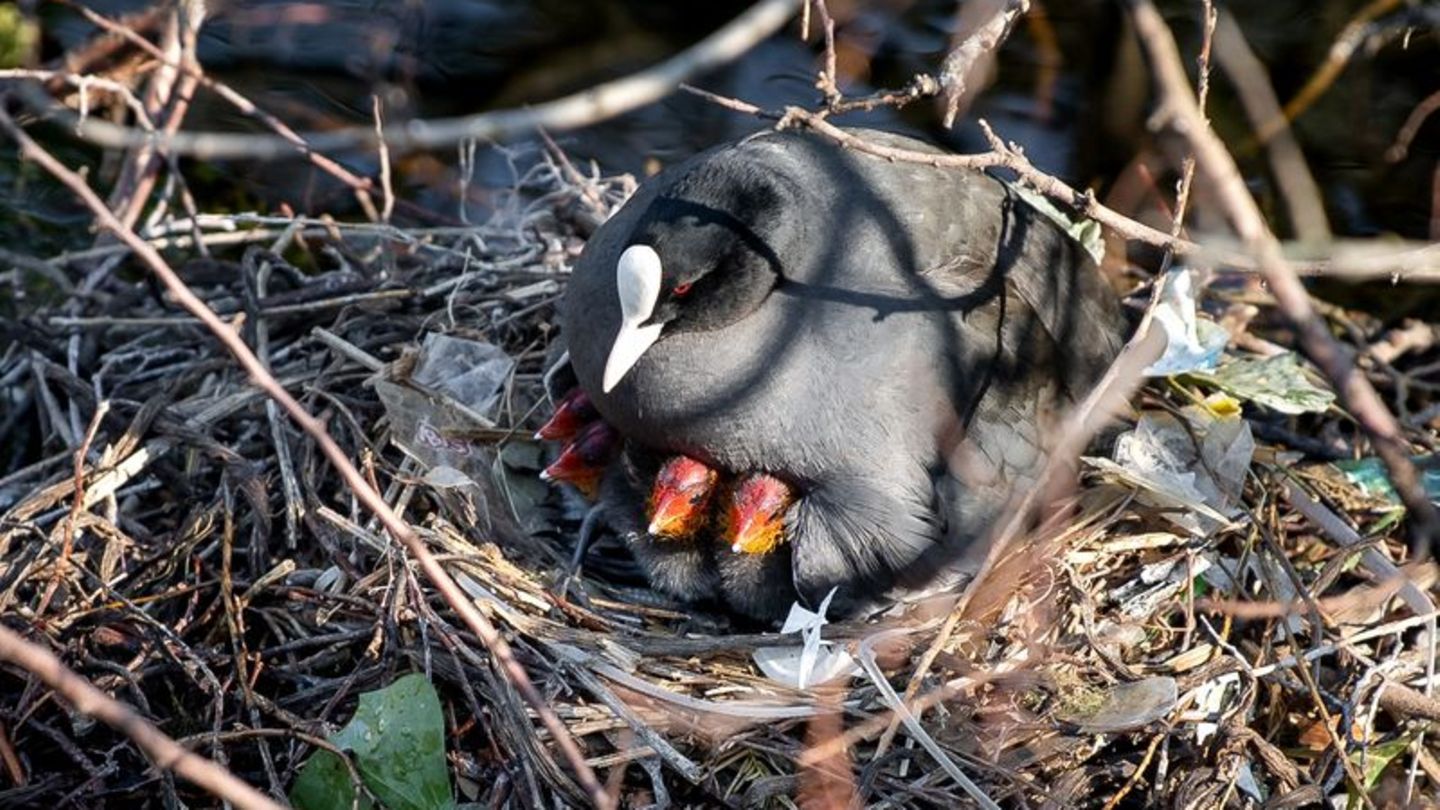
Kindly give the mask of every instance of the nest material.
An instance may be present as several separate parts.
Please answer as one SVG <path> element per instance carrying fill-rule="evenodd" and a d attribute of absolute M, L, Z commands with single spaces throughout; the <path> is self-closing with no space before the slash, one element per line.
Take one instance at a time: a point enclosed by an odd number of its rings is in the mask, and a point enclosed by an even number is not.
<path fill-rule="evenodd" d="M 1304 806 L 1364 781 L 1376 806 L 1440 790 L 1435 737 L 1424 732 L 1440 715 L 1421 680 L 1434 653 L 1415 614 L 1433 611 L 1428 582 L 1398 590 L 1337 545 L 1349 538 L 1383 559 L 1403 560 L 1402 538 L 1385 502 L 1360 496 L 1351 482 L 1273 463 L 1281 447 L 1262 446 L 1243 492 L 1243 518 L 1198 540 L 1122 488 L 1087 479 L 1071 503 L 971 588 L 962 613 L 922 605 L 895 619 L 827 626 L 825 636 L 846 645 L 866 671 L 843 685 L 797 692 L 764 679 L 750 655 L 777 638 L 649 592 L 619 543 L 602 540 L 576 572 L 570 561 L 583 503 L 533 484 L 542 459 L 528 438 L 546 409 L 541 377 L 554 334 L 553 308 L 590 226 L 634 185 L 628 181 L 572 180 L 544 161 L 488 226 L 421 230 L 256 217 L 214 217 L 210 226 L 239 226 L 207 259 L 183 243 L 168 256 L 205 300 L 232 322 L 414 525 L 513 643 L 522 662 L 601 776 L 620 788 L 624 804 L 777 806 L 846 801 L 904 807 L 965 806 L 956 770 L 1005 807 Z M 489 806 L 538 807 L 584 800 L 507 678 L 337 479 L 313 445 L 252 387 L 211 336 L 132 273 L 122 252 L 108 248 L 71 263 L 106 269 L 92 293 L 51 303 L 33 296 L 0 359 L 0 614 L 98 685 L 250 782 L 282 796 L 312 748 L 300 735 L 325 736 L 349 718 L 359 696 L 413 670 L 428 672 L 445 702 L 451 768 L 461 795 Z M 0 673 L 0 735 L 27 779 L 0 789 L 0 804 L 118 806 L 212 800 L 153 767 L 123 735 L 72 713 L 13 666 Z M 479 415 L 414 382 L 417 349 L 434 333 L 498 345 L 515 362 L 492 411 Z M 448 455 L 417 449 L 403 414 L 426 414 Z M 1229 591 L 1199 573 L 1218 561 L 1230 567 Z M 1375 765 L 1383 743 L 1409 740 L 1398 756 Z M 897 693 L 914 699 L 909 722 L 894 714 Z M 1163 408 L 1177 393 L 1156 388 L 1144 407 Z M 1341 422 L 1333 415 L 1307 425 L 1324 431 Z"/>

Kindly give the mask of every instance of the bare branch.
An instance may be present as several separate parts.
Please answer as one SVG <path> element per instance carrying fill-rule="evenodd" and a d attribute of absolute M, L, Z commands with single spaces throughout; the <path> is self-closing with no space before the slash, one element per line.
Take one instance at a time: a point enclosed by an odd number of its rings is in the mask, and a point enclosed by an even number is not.
<path fill-rule="evenodd" d="M 939 78 L 946 101 L 943 123 L 949 129 L 962 109 L 967 108 L 993 70 L 997 52 L 1013 28 L 1015 21 L 1029 10 L 1029 0 L 972 0 L 960 5 L 955 46 L 942 63 Z"/>
<path fill-rule="evenodd" d="M 1279 121 L 1265 143 L 1279 190 L 1284 199 L 1297 238 L 1304 242 L 1327 242 L 1331 235 L 1319 187 L 1310 171 L 1301 148 L 1282 113 L 1265 67 L 1251 49 L 1233 15 L 1225 11 L 1219 15 L 1216 43 L 1216 58 L 1229 77 L 1254 127 L 1267 126 L 1268 122 Z"/>
<path fill-rule="evenodd" d="M 1408 153 L 1410 146 L 1420 129 L 1431 114 L 1440 109 L 1440 89 L 1421 100 L 1411 112 L 1397 134 L 1394 142 L 1385 153 L 1386 160 L 1393 163 L 1403 161 Z"/>
<path fill-rule="evenodd" d="M 1325 93 L 1343 71 L 1365 38 L 1371 22 L 1402 5 L 1400 0 L 1373 0 L 1358 11 L 1347 23 L 1330 47 L 1324 62 L 1290 101 L 1286 103 L 1282 112 L 1262 125 L 1256 137 L 1262 144 L 1301 115 Z"/>
<path fill-rule="evenodd" d="M 412 121 L 390 128 L 383 138 L 393 152 L 452 146 L 467 139 L 502 140 L 543 128 L 553 131 L 570 130 L 620 115 L 663 98 L 688 78 L 726 64 L 778 30 L 797 12 L 800 0 L 763 0 L 685 51 L 647 70 L 564 97 L 519 109 L 497 110 L 464 117 Z M 351 148 L 376 148 L 377 138 L 372 126 L 357 126 L 321 133 L 296 133 L 294 137 L 217 132 L 178 132 L 154 139 L 150 134 L 96 119 L 81 120 L 66 109 L 53 107 L 37 111 L 63 118 L 86 140 L 108 148 L 126 148 L 151 143 L 159 151 L 203 159 L 242 158 L 262 160 L 294 155 L 297 150 L 296 139 L 304 142 L 306 149 L 325 152 Z"/>

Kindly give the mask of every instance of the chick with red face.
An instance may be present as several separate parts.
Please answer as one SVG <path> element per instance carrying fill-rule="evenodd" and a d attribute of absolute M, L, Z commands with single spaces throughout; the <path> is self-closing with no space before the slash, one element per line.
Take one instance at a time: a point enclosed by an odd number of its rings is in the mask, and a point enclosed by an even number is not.
<path fill-rule="evenodd" d="M 631 550 L 655 589 L 687 601 L 704 601 L 716 598 L 719 581 L 713 553 L 715 522 L 713 518 L 713 506 L 719 486 L 719 473 L 701 462 L 685 456 L 674 456 L 664 461 L 654 476 L 645 510 L 645 518 L 648 524 L 644 530 L 623 533 Z M 643 485 L 646 477 L 641 472 L 637 484 Z"/>
<path fill-rule="evenodd" d="M 648 534 L 661 540 L 690 540 L 709 523 L 710 501 L 720 478 L 717 472 L 701 462 L 686 456 L 675 456 L 665 462 L 657 473 L 647 508 Z"/>
<path fill-rule="evenodd" d="M 535 440 L 550 441 L 567 441 L 573 438 L 593 422 L 599 419 L 599 415 L 588 395 L 581 389 L 577 387 L 572 389 L 557 402 L 554 412 L 547 421 L 534 435 Z"/>
<path fill-rule="evenodd" d="M 667 458 L 652 473 L 653 459 L 640 451 L 627 451 L 617 433 L 600 418 L 583 389 L 573 388 L 557 402 L 555 412 L 536 434 L 536 439 L 569 441 L 558 457 L 540 474 L 543 480 L 568 483 L 599 504 L 607 521 L 621 533 L 654 589 L 687 601 L 719 600 L 736 612 L 756 619 L 781 618 L 796 599 L 790 568 L 792 555 L 785 541 L 785 514 L 795 499 L 794 489 L 776 476 L 756 472 L 725 483 L 717 470 L 696 459 L 681 454 Z M 642 508 L 646 525 L 642 531 L 636 522 L 635 492 L 648 491 Z"/>
<path fill-rule="evenodd" d="M 791 550 L 786 543 L 785 516 L 796 497 L 793 487 L 776 477 L 759 472 L 724 481 L 718 471 L 690 457 L 676 456 L 664 461 L 656 475 L 647 508 L 648 531 L 631 539 L 631 547 L 657 589 L 690 601 L 716 597 L 734 612 L 754 619 L 771 620 L 782 618 L 797 598 L 791 571 Z"/>
<path fill-rule="evenodd" d="M 563 449 L 558 457 L 540 473 L 541 480 L 567 483 L 575 487 L 592 501 L 598 496 L 601 479 L 620 448 L 620 435 L 607 423 L 597 420 L 582 429 L 574 439 Z"/>
<path fill-rule="evenodd" d="M 715 549 L 721 596 L 733 611 L 765 621 L 782 619 L 799 597 L 795 589 L 792 568 L 793 553 L 786 535 L 786 515 L 796 499 L 796 490 L 780 478 L 764 473 L 751 473 L 740 478 L 730 489 L 724 509 L 723 530 Z"/>
<path fill-rule="evenodd" d="M 583 389 L 573 388 L 558 400 L 553 414 L 535 435 L 537 439 L 569 441 L 557 458 L 540 473 L 543 480 L 570 484 L 596 503 L 603 520 L 625 540 L 652 585 L 658 590 L 688 601 L 713 599 L 718 579 L 711 548 L 713 536 L 712 499 L 720 480 L 717 471 L 687 456 L 673 456 L 656 467 L 654 457 L 621 441 L 613 429 L 601 420 Z M 647 525 L 637 522 L 642 513 Z M 649 493 L 642 501 L 638 493 Z"/>

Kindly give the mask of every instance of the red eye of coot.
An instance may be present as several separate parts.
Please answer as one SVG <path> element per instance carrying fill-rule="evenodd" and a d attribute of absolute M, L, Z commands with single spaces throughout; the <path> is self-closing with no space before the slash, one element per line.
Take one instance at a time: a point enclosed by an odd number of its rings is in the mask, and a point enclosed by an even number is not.
<path fill-rule="evenodd" d="M 693 282 L 680 283 L 673 288 L 672 294 L 676 296 L 684 296 L 690 292 Z"/>

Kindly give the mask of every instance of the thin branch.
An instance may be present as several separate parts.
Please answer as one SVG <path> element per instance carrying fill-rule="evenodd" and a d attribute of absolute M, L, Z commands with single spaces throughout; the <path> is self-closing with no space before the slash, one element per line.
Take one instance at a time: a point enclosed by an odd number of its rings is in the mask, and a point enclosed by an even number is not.
<path fill-rule="evenodd" d="M 227 85 L 204 74 L 198 61 L 177 63 L 173 66 L 198 80 L 203 86 L 220 96 L 243 114 L 256 120 L 293 145 L 312 165 L 332 176 L 353 190 L 361 207 L 368 213 L 373 213 L 374 206 L 369 194 L 374 185 L 369 178 L 358 176 L 334 160 L 311 148 L 302 137 L 285 123 Z M 67 0 L 58 0 L 74 9 L 94 25 L 131 43 L 162 63 L 168 62 L 166 54 L 123 22 L 112 20 L 90 9 Z M 166 154 L 174 158 L 177 154 L 167 150 Z"/>
<path fill-rule="evenodd" d="M 1408 116 L 1395 138 L 1394 143 L 1385 151 L 1385 157 L 1388 162 L 1395 163 L 1404 160 L 1414 139 L 1430 115 L 1440 109 L 1440 90 L 1437 90 L 1418 103 Z"/>
<path fill-rule="evenodd" d="M 689 78 L 727 64 L 781 28 L 797 12 L 801 0 L 762 0 L 684 52 L 644 71 L 554 100 L 522 108 L 491 111 L 463 117 L 412 121 L 389 129 L 383 138 L 393 152 L 448 147 L 468 139 L 501 140 L 532 132 L 538 127 L 561 132 L 608 119 L 660 100 Z M 65 117 L 83 139 L 107 148 L 127 148 L 152 142 L 160 151 L 203 159 L 272 159 L 293 155 L 297 151 L 296 138 L 306 144 L 302 149 L 325 152 L 353 148 L 374 148 L 378 141 L 372 125 L 355 126 L 327 132 L 297 133 L 294 138 L 272 135 L 190 131 L 154 138 L 147 133 L 95 119 L 80 120 L 66 109 L 54 107 L 37 111 Z"/>
<path fill-rule="evenodd" d="M 837 53 L 835 45 L 835 25 L 825 0 L 813 0 L 813 4 L 807 2 L 806 11 L 813 5 L 815 12 L 819 19 L 824 39 L 824 66 L 819 73 L 816 86 L 821 92 L 828 110 L 834 111 L 843 100 L 843 95 L 838 86 L 837 63 Z"/>
<path fill-rule="evenodd" d="M 956 44 L 941 64 L 939 79 L 946 101 L 942 124 L 949 129 L 961 111 L 969 106 L 993 70 L 999 48 L 1008 37 L 1016 20 L 1028 12 L 1030 0 L 971 0 L 960 5 L 957 19 Z"/>
<path fill-rule="evenodd" d="M 1345 68 L 1363 40 L 1371 22 L 1401 5 L 1401 0 L 1372 0 L 1351 18 L 1328 50 L 1325 62 L 1310 77 L 1300 91 L 1286 103 L 1282 112 L 1262 126 L 1255 137 L 1262 144 L 1300 116 L 1325 93 Z"/>
<path fill-rule="evenodd" d="M 146 91 L 146 105 L 152 119 L 159 120 L 164 116 L 160 130 L 166 134 L 178 131 L 187 113 L 198 82 L 196 72 L 182 72 L 180 66 L 196 64 L 195 52 L 198 30 L 204 19 L 204 5 L 191 2 L 182 2 L 174 5 L 166 21 L 164 59 L 160 69 L 152 72 Z M 153 141 L 132 148 L 119 179 L 112 190 L 109 205 L 126 227 L 134 227 L 143 212 L 157 181 L 160 168 L 166 161 L 165 153 L 154 148 Z M 102 234 L 99 238 L 101 245 L 105 238 Z"/>
<path fill-rule="evenodd" d="M 393 191 L 391 165 L 389 150 L 384 141 L 384 127 L 382 103 L 378 94 L 372 96 L 372 111 L 374 122 L 374 130 L 379 144 L 378 148 L 383 205 L 378 217 L 381 222 L 390 222 L 395 203 L 395 196 Z"/>
<path fill-rule="evenodd" d="M 950 168 L 1006 168 L 1047 196 L 1096 221 L 1125 239 L 1168 249 L 1206 266 L 1254 272 L 1259 266 L 1255 256 L 1223 246 L 1223 240 L 1206 246 L 1153 228 L 1105 206 L 1088 190 L 1082 192 L 1033 166 L 1018 147 L 1003 143 L 982 119 L 981 126 L 992 147 L 991 151 L 964 155 L 910 150 L 879 145 L 830 122 L 826 115 L 795 106 L 772 110 L 682 83 L 682 89 L 732 111 L 779 122 L 786 126 L 802 125 L 846 148 L 889 160 Z M 1440 281 L 1440 244 L 1412 242 L 1401 245 L 1377 245 L 1374 241 L 1350 242 L 1331 244 L 1332 258 L 1291 263 L 1292 268 L 1303 275 L 1356 279 L 1381 278 L 1419 282 Z M 876 96 L 876 106 L 886 104 L 882 97 L 904 94 L 900 91 Z M 855 100 L 846 100 L 841 104 L 848 110 Z"/>
<path fill-rule="evenodd" d="M 1196 58 L 1197 70 L 1197 105 L 1202 115 L 1207 115 L 1207 103 L 1210 85 L 1211 58 L 1218 15 L 1212 0 L 1202 0 L 1202 43 Z M 1178 238 L 1184 231 L 1184 222 L 1193 187 L 1195 160 L 1193 154 L 1186 154 L 1182 164 L 1182 176 L 1178 183 L 1176 200 L 1172 222 L 1171 235 Z M 1167 262 L 1173 255 L 1173 249 L 1167 253 Z"/>
<path fill-rule="evenodd" d="M 1284 200 L 1295 235 L 1302 242 L 1324 243 L 1332 238 L 1319 187 L 1310 171 L 1300 146 L 1282 113 L 1265 66 L 1253 52 L 1233 15 L 1226 12 L 1220 15 L 1216 39 L 1216 57 L 1227 74 L 1253 126 L 1259 127 L 1273 121 L 1278 123 L 1265 143 L 1277 186 Z"/>
<path fill-rule="evenodd" d="M 1173 245 L 1181 252 L 1198 252 L 1199 246 L 1187 240 L 1177 240 L 1164 232 L 1138 222 L 1099 203 L 1090 191 L 1080 192 L 1062 181 L 1035 168 L 1017 146 L 1002 142 L 982 119 L 981 126 L 991 146 L 990 151 L 967 155 L 922 152 L 879 145 L 833 124 L 821 116 L 798 107 L 786 107 L 783 124 L 802 124 L 845 148 L 890 160 L 918 163 L 942 168 L 1003 168 L 1015 172 L 1023 180 L 1047 196 L 1061 201 L 1079 213 L 1096 221 L 1129 239 L 1157 245 Z M 750 107 L 751 112 L 761 112 L 758 108 Z"/>

